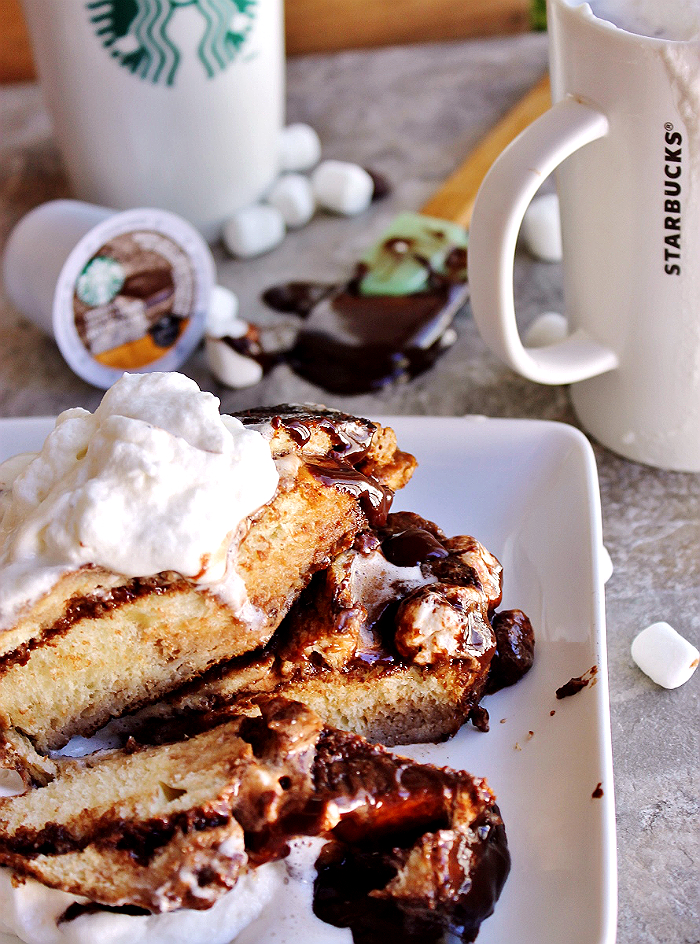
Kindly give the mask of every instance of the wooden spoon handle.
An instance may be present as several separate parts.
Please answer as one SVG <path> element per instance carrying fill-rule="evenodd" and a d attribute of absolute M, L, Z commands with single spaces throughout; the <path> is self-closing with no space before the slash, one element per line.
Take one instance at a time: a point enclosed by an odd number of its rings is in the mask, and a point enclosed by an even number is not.
<path fill-rule="evenodd" d="M 477 193 L 482 181 L 496 158 L 516 136 L 551 106 L 551 94 L 549 78 L 546 74 L 486 135 L 466 159 L 422 207 L 420 213 L 459 223 L 467 229 L 470 224 L 472 212 Z"/>

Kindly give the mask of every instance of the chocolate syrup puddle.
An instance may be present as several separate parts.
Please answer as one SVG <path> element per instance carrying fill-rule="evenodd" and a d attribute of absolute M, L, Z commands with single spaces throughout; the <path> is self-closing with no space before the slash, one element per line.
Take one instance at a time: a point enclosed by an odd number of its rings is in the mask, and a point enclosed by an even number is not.
<path fill-rule="evenodd" d="M 330 284 L 296 281 L 285 283 L 273 286 L 264 291 L 261 297 L 264 303 L 273 310 L 306 318 L 321 300 L 336 290 L 337 286 Z"/>
<path fill-rule="evenodd" d="M 357 394 L 377 390 L 401 379 L 411 379 L 428 370 L 450 345 L 443 340 L 443 334 L 466 299 L 466 287 L 458 279 L 456 263 L 453 276 L 431 276 L 428 290 L 419 294 L 400 296 L 363 296 L 356 290 L 364 271 L 359 267 L 353 279 L 346 285 L 338 286 L 309 282 L 291 282 L 271 287 L 262 296 L 264 302 L 276 311 L 296 315 L 306 321 L 290 349 L 277 354 L 278 359 L 286 362 L 297 375 L 332 393 Z"/>

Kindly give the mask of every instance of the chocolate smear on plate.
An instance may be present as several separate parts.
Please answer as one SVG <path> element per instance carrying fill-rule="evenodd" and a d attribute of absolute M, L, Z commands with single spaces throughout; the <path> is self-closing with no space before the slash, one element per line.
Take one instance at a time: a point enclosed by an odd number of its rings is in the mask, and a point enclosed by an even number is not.
<path fill-rule="evenodd" d="M 597 674 L 598 668 L 596 664 L 579 677 L 573 677 L 566 683 L 556 690 L 556 695 L 557 699 L 561 699 L 575 695 L 590 684 Z"/>

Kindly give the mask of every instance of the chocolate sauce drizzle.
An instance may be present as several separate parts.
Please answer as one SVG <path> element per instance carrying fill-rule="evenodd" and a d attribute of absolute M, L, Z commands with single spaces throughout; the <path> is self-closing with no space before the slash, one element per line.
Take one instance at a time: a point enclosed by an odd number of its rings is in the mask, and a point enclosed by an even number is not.
<path fill-rule="evenodd" d="M 578 677 L 573 677 L 566 683 L 556 690 L 556 698 L 561 699 L 575 695 L 590 684 L 593 679 L 597 674 L 597 664 Z"/>
<path fill-rule="evenodd" d="M 325 486 L 332 486 L 351 495 L 357 499 L 371 526 L 376 527 L 382 525 L 386 520 L 393 497 L 393 492 L 374 478 L 363 473 L 344 460 L 339 459 L 324 461 L 307 461 L 307 468 L 315 478 Z"/>
<path fill-rule="evenodd" d="M 530 669 L 534 660 L 535 641 L 533 628 L 527 616 L 521 610 L 505 610 L 495 614 L 492 619 L 492 626 L 496 639 L 496 652 L 492 660 L 486 685 L 485 694 L 492 694 L 519 681 Z"/>
<path fill-rule="evenodd" d="M 378 527 L 385 523 L 393 498 L 393 491 L 368 474 L 355 467 L 367 455 L 376 426 L 368 421 L 356 418 L 339 412 L 309 413 L 302 408 L 284 406 L 266 411 L 273 429 L 284 428 L 301 450 L 310 440 L 314 429 L 320 429 L 329 436 L 332 445 L 327 457 L 306 458 L 306 466 L 310 473 L 321 483 L 351 494 L 357 499 L 371 526 Z M 245 423 L 262 416 L 262 411 L 250 411 L 242 418 Z"/>
<path fill-rule="evenodd" d="M 432 533 L 422 528 L 411 528 L 404 531 L 400 531 L 389 535 L 382 543 L 382 550 L 387 560 L 394 565 L 404 567 L 410 567 L 433 560 L 449 557 L 449 552 Z"/>
<path fill-rule="evenodd" d="M 447 348 L 441 337 L 427 344 L 424 339 L 431 335 L 461 286 L 461 273 L 458 263 L 462 256 L 456 257 L 447 277 L 431 273 L 428 291 L 406 296 L 363 296 L 357 290 L 365 269 L 359 265 L 351 282 L 341 286 L 310 282 L 291 282 L 271 287 L 262 294 L 263 301 L 274 310 L 308 319 L 321 303 L 328 305 L 351 340 L 342 339 L 324 328 L 311 325 L 300 330 L 291 348 L 278 354 L 299 376 L 333 393 L 352 395 L 377 390 L 402 378 L 410 379 L 426 371 Z"/>
<path fill-rule="evenodd" d="M 375 841 L 358 848 L 335 843 L 325 847 L 317 864 L 317 877 L 314 887 L 314 913 L 324 921 L 338 927 L 350 927 L 355 944 L 379 944 L 399 940 L 404 944 L 439 944 L 448 930 L 465 942 L 475 941 L 482 921 L 492 913 L 510 869 L 510 858 L 503 824 L 493 816 L 499 812 L 495 808 L 472 827 L 480 840 L 472 847 L 468 866 L 451 858 L 448 866 L 451 884 L 461 888 L 461 895 L 451 898 L 446 894 L 440 908 L 408 907 L 402 912 L 394 901 L 370 896 L 372 890 L 384 888 L 396 875 L 404 860 L 413 837 L 392 837 L 393 848 L 389 849 Z M 436 823 L 430 829 L 439 830 L 444 824 Z"/>
<path fill-rule="evenodd" d="M 339 412 L 327 411 L 323 413 L 309 414 L 301 408 L 291 410 L 285 406 L 280 413 L 273 415 L 270 422 L 274 429 L 284 428 L 301 449 L 311 438 L 313 429 L 320 429 L 328 435 L 332 443 L 331 458 L 357 462 L 364 458 L 370 447 L 373 435 L 377 427 L 369 421 L 356 418 Z"/>
<path fill-rule="evenodd" d="M 220 338 L 227 346 L 242 356 L 256 361 L 262 369 L 264 374 L 269 373 L 283 358 L 277 353 L 265 351 L 260 343 L 258 330 L 250 331 L 245 335 L 240 337 L 227 337 Z"/>
<path fill-rule="evenodd" d="M 293 314 L 301 318 L 306 318 L 319 302 L 336 290 L 336 285 L 301 281 L 292 281 L 273 286 L 264 291 L 261 297 L 264 303 L 272 309 L 282 313 Z"/>
<path fill-rule="evenodd" d="M 40 856 L 62 855 L 83 850 L 92 844 L 125 851 L 140 865 L 147 866 L 155 854 L 179 832 L 185 834 L 227 825 L 232 815 L 205 809 L 178 812 L 171 815 L 140 821 L 130 821 L 123 818 L 106 815 L 93 823 L 84 831 L 79 828 L 73 831 L 67 826 L 49 822 L 39 829 L 19 826 L 10 837 L 0 837 L 0 851 L 30 859 Z"/>

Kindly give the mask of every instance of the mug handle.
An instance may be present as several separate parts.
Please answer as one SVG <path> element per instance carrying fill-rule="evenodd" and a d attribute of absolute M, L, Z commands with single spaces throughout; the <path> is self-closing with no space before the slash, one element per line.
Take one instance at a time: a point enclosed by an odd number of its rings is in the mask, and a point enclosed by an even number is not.
<path fill-rule="evenodd" d="M 479 330 L 486 344 L 513 369 L 528 379 L 545 384 L 568 384 L 601 374 L 618 367 L 618 356 L 579 328 L 563 341 L 545 347 L 525 349 L 520 339 L 516 323 L 513 290 L 513 265 L 517 239 L 525 211 L 544 179 L 564 160 L 581 147 L 605 135 L 608 130 L 608 120 L 603 113 L 571 96 L 567 96 L 527 127 L 498 157 L 484 179 L 476 198 L 470 229 L 468 270 L 472 309 Z"/>

